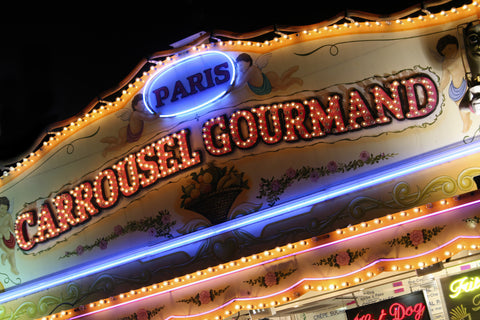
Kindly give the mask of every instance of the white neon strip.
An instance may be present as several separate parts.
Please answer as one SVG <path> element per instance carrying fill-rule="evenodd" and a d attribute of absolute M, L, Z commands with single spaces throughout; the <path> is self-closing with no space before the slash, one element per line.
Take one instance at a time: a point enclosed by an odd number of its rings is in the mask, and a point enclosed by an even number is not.
<path fill-rule="evenodd" d="M 138 260 L 154 257 L 159 254 L 167 252 L 173 249 L 199 241 L 258 222 L 271 218 L 281 219 L 283 215 L 296 216 L 295 210 L 304 209 L 327 200 L 343 195 L 354 192 L 409 174 L 419 171 L 476 153 L 480 151 L 480 141 L 468 144 L 462 144 L 418 156 L 386 167 L 377 172 L 351 179 L 347 182 L 331 186 L 322 191 L 241 217 L 189 234 L 159 243 L 155 245 L 134 250 L 126 254 L 108 258 L 96 263 L 90 263 L 65 270 L 40 278 L 12 288 L 7 288 L 5 292 L 0 294 L 0 304 L 78 279 Z"/>

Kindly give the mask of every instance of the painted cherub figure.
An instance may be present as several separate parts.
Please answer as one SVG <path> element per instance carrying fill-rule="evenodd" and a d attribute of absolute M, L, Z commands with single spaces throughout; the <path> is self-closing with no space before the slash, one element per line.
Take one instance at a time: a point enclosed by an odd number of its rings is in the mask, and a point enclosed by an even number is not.
<path fill-rule="evenodd" d="M 444 57 L 442 65 L 443 72 L 440 84 L 440 90 L 441 92 L 448 87 L 448 97 L 455 102 L 459 109 L 463 125 L 462 132 L 467 132 L 470 128 L 472 121 L 470 117 L 471 110 L 466 95 L 468 89 L 468 84 L 465 75 L 465 71 L 461 57 L 457 38 L 451 35 L 446 35 L 438 40 L 437 45 L 437 52 Z"/>
<path fill-rule="evenodd" d="M 288 69 L 279 76 L 276 72 L 272 71 L 264 72 L 262 70 L 268 63 L 271 54 L 267 54 L 259 57 L 255 63 L 253 61 L 250 55 L 246 53 L 242 53 L 237 57 L 236 61 L 239 71 L 237 82 L 237 87 L 246 83 L 252 92 L 257 95 L 265 95 L 277 90 L 284 90 L 295 84 L 303 85 L 303 80 L 297 77 L 291 77 L 299 68 L 298 66 L 293 66 Z"/>
<path fill-rule="evenodd" d="M 13 220 L 9 212 L 10 203 L 7 197 L 0 197 L 0 234 L 2 237 L 2 241 L 0 241 L 0 248 L 2 252 L 1 255 L 1 259 L 2 265 L 5 265 L 5 262 L 8 261 L 10 265 L 12 273 L 18 276 L 19 272 L 16 266 L 15 253 L 15 237 L 13 232 L 14 228 Z"/>
<path fill-rule="evenodd" d="M 101 142 L 109 144 L 103 151 L 103 156 L 106 156 L 110 152 L 118 150 L 125 146 L 126 144 L 138 141 L 142 135 L 144 127 L 144 121 L 151 121 L 159 118 L 158 116 L 150 113 L 144 104 L 142 94 L 137 94 L 132 100 L 131 106 L 133 110 L 132 112 L 122 114 L 122 119 L 126 114 L 128 117 L 128 122 L 127 126 L 121 127 L 118 132 L 117 136 L 102 137 Z"/>
<path fill-rule="evenodd" d="M 469 71 L 469 89 L 468 94 L 469 110 L 476 115 L 480 115 L 480 21 L 476 20 L 468 24 L 464 30 L 464 39 L 466 55 Z"/>

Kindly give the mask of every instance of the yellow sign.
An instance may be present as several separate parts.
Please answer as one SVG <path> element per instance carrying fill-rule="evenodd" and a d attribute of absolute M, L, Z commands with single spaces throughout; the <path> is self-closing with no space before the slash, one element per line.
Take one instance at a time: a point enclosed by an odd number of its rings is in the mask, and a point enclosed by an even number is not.
<path fill-rule="evenodd" d="M 451 283 L 449 288 L 451 293 L 449 296 L 452 298 L 456 298 L 457 297 L 463 293 L 468 293 L 480 289 L 480 277 L 462 277 L 462 278 L 455 280 Z"/>

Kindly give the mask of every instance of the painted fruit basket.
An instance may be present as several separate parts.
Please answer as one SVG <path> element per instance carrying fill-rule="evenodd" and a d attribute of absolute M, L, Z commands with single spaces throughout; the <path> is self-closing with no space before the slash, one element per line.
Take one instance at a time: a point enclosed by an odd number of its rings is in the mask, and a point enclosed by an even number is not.
<path fill-rule="evenodd" d="M 248 189 L 248 180 L 244 178 L 244 172 L 239 172 L 235 167 L 218 167 L 212 162 L 197 172 L 190 173 L 191 178 L 186 185 L 182 185 L 181 207 L 201 214 L 210 220 L 213 224 L 217 224 L 226 221 L 231 207 L 238 196 L 244 189 Z"/>

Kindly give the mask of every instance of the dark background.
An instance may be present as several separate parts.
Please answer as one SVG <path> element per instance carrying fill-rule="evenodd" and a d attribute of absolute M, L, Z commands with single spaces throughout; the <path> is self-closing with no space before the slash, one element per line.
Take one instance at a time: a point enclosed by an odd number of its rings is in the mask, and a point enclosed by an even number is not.
<path fill-rule="evenodd" d="M 170 49 L 170 44 L 198 32 L 220 29 L 236 32 L 248 32 L 272 25 L 302 26 L 321 22 L 347 10 L 356 10 L 385 15 L 400 11 L 421 2 L 408 0 L 396 1 L 389 0 L 341 1 L 316 1 L 311 4 L 298 1 L 194 1 L 179 0 L 170 2 L 160 1 L 146 4 L 133 2 L 123 4 L 117 3 L 114 7 L 100 10 L 94 4 L 78 7 L 73 2 L 68 10 L 52 7 L 49 16 L 30 8 L 27 15 L 21 3 L 16 10 L 2 10 L 3 20 L 14 22 L 0 24 L 0 170 L 14 163 L 35 149 L 47 131 L 56 123 L 81 113 L 89 104 L 104 92 L 115 87 L 144 59 L 159 51 Z M 446 4 L 428 9 L 433 12 L 450 9 L 471 1 L 446 1 Z"/>

